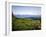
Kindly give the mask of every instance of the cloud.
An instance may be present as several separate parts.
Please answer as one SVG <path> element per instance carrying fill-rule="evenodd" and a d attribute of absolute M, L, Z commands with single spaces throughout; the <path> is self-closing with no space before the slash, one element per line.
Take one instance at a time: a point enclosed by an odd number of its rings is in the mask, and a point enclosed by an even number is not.
<path fill-rule="evenodd" d="M 27 6 L 22 7 L 24 6 L 13 6 L 12 10 L 13 8 L 13 14 L 16 15 L 41 15 L 41 8 L 39 7 L 33 7 L 29 6 L 31 7 Z"/>

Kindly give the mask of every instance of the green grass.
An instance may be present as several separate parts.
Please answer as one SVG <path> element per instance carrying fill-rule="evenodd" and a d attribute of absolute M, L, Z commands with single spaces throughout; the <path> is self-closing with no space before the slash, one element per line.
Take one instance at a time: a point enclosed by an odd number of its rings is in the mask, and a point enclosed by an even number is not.
<path fill-rule="evenodd" d="M 39 19 L 35 20 L 28 18 L 29 19 L 23 18 L 18 18 L 17 20 L 17 18 L 13 16 L 12 19 L 12 31 L 21 30 L 40 30 L 41 28 L 41 23 Z"/>

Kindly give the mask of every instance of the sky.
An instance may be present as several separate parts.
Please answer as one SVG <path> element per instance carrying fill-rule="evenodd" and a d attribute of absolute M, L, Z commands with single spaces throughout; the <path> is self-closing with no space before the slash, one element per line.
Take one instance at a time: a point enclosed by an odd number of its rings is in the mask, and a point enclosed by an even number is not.
<path fill-rule="evenodd" d="M 41 15 L 41 7 L 31 6 L 12 6 L 12 11 L 14 15 Z"/>

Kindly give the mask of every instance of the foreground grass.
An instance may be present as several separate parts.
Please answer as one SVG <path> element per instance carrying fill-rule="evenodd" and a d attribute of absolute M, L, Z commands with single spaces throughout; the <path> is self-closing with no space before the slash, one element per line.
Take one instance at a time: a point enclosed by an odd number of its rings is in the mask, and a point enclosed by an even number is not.
<path fill-rule="evenodd" d="M 24 18 L 20 18 L 16 19 L 18 18 L 14 19 L 16 18 L 12 19 L 12 29 L 13 31 L 18 30 L 40 30 L 41 29 L 41 25 L 40 20 L 35 20 L 31 19 L 27 18 L 29 19 Z"/>

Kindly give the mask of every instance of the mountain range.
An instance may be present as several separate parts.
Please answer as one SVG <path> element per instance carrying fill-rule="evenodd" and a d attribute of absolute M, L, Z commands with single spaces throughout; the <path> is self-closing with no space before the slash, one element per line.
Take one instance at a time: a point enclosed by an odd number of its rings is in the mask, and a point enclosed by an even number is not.
<path fill-rule="evenodd" d="M 32 18 L 32 17 L 36 18 L 40 18 L 42 16 L 38 15 L 14 15 L 18 18 Z"/>

